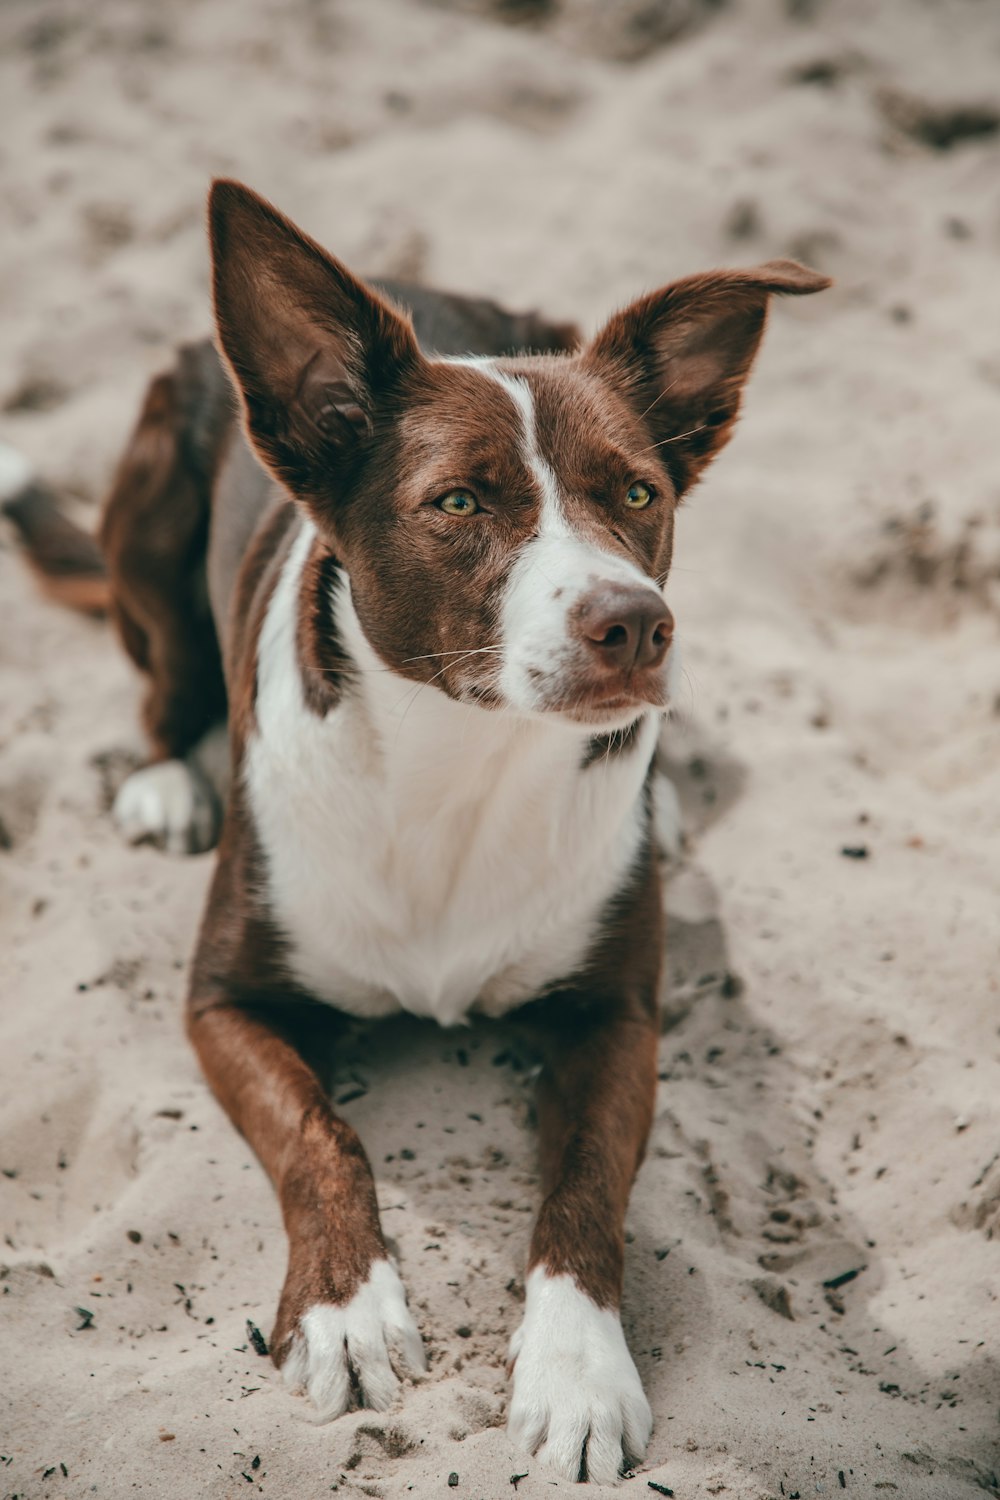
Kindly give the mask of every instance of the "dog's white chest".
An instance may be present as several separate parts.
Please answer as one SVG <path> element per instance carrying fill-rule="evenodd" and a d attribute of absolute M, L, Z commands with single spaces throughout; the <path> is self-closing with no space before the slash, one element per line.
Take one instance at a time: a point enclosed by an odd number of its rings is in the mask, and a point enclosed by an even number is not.
<path fill-rule="evenodd" d="M 352 726 L 338 724 L 339 712 L 326 722 L 326 753 L 296 754 L 294 765 L 255 746 L 252 775 L 255 814 L 264 844 L 273 910 L 289 941 L 289 958 L 295 978 L 311 992 L 352 1013 L 375 1016 L 400 1008 L 452 1025 L 475 1006 L 495 1015 L 533 996 L 580 966 L 587 954 L 607 900 L 622 883 L 641 836 L 638 806 L 595 848 L 588 846 L 592 807 L 573 809 L 536 795 L 521 801 L 513 784 L 484 809 L 452 800 L 440 801 L 440 777 L 412 775 L 408 813 L 399 820 L 381 801 L 383 788 L 359 766 L 352 775 L 342 774 Z M 291 786 L 288 771 L 314 773 Z"/>
<path fill-rule="evenodd" d="M 365 660 L 357 688 L 322 719 L 305 707 L 293 644 L 294 592 L 309 540 L 307 528 L 289 557 L 261 632 L 257 704 L 258 729 L 247 748 L 245 780 L 265 859 L 271 909 L 288 942 L 288 962 L 296 981 L 318 997 L 356 1015 L 377 1016 L 400 1008 L 453 1025 L 475 1008 L 498 1015 L 573 973 L 586 958 L 608 899 L 621 887 L 644 834 L 641 788 L 658 727 L 652 718 L 627 754 L 583 771 L 578 740 L 547 725 L 510 725 L 499 715 L 457 705 L 433 688 L 411 684 Z M 359 626 L 347 644 L 356 659 L 366 653 Z"/>

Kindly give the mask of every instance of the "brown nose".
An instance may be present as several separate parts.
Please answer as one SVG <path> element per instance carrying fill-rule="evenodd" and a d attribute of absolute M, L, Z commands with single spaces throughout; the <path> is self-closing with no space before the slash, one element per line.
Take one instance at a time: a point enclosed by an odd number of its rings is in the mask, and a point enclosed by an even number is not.
<path fill-rule="evenodd" d="M 653 589 L 635 585 L 608 584 L 598 588 L 584 598 L 579 610 L 578 623 L 581 638 L 600 660 L 612 667 L 625 670 L 656 667 L 662 662 L 670 645 L 674 627 L 673 617 L 661 598 Z"/>

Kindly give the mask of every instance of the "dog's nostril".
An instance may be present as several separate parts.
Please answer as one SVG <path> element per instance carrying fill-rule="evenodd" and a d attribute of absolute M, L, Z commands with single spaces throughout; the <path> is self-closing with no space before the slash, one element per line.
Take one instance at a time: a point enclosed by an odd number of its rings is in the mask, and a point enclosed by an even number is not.
<path fill-rule="evenodd" d="M 619 624 L 612 624 L 597 643 L 603 646 L 614 646 L 627 644 L 629 637 L 629 632 L 626 626 Z"/>

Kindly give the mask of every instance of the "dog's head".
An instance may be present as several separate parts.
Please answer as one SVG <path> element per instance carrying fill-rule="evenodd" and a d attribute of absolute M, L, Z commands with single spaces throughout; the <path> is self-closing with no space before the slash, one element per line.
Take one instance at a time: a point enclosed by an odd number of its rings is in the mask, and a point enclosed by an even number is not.
<path fill-rule="evenodd" d="M 662 596 L 672 554 L 674 514 L 679 502 L 730 436 L 773 292 L 810 293 L 828 285 L 827 279 L 790 261 L 691 277 L 663 288 L 617 313 L 590 344 L 572 353 L 491 359 L 427 357 L 419 348 L 408 316 L 359 280 L 248 189 L 226 181 L 216 183 L 209 203 L 219 338 L 243 398 L 247 431 L 262 460 L 310 515 L 349 576 L 354 607 L 371 647 L 392 670 L 464 701 L 529 716 L 542 714 L 605 730 L 626 725 L 647 707 L 665 707 L 673 621 Z"/>

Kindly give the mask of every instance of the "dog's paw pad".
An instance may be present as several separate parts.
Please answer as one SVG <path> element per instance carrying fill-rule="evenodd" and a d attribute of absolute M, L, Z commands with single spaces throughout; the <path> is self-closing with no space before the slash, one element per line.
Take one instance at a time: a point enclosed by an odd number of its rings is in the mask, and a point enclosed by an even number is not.
<path fill-rule="evenodd" d="M 401 1278 L 387 1260 L 375 1263 L 367 1281 L 345 1305 L 315 1303 L 300 1319 L 281 1369 L 287 1387 L 308 1394 L 320 1420 L 330 1420 L 357 1404 L 376 1410 L 386 1410 L 392 1403 L 400 1386 L 397 1371 L 417 1378 L 427 1370 L 421 1337 L 407 1306 Z"/>
<path fill-rule="evenodd" d="M 216 838 L 218 817 L 217 804 L 213 793 L 203 778 L 183 761 L 174 759 L 156 763 L 135 772 L 122 784 L 115 798 L 112 811 L 115 822 L 126 841 L 133 844 L 148 842 L 175 854 L 199 853 L 211 848 Z"/>
<path fill-rule="evenodd" d="M 552 1277 L 538 1268 L 527 1279 L 525 1320 L 512 1340 L 513 1388 L 508 1425 L 512 1441 L 566 1479 L 614 1484 L 624 1467 L 643 1458 L 652 1427 L 650 1408 L 626 1343 L 618 1316 L 613 1310 L 598 1308 L 566 1274 Z"/>

